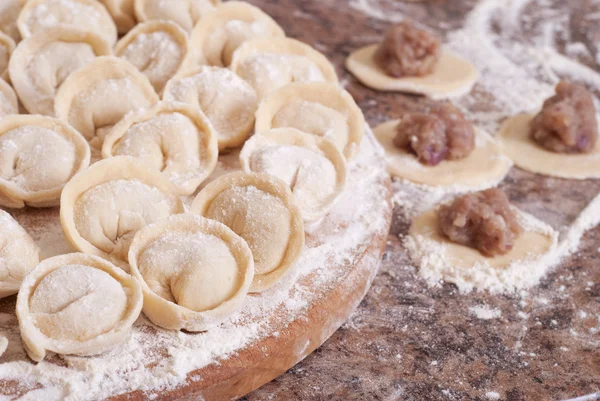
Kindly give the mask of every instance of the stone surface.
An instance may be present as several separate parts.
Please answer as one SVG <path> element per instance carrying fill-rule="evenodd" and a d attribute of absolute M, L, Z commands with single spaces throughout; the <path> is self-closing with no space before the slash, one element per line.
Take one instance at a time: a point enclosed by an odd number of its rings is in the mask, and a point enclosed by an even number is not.
<path fill-rule="evenodd" d="M 404 254 L 400 239 L 410 225 L 396 212 L 381 270 L 370 292 L 350 320 L 319 349 L 287 373 L 246 397 L 245 401 L 283 400 L 561 400 L 600 391 L 600 273 L 599 262 L 600 228 L 592 229 L 585 235 L 578 252 L 565 260 L 534 289 L 525 294 L 510 296 L 496 296 L 485 293 L 460 295 L 452 284 L 430 289 L 418 276 Z M 278 21 L 290 36 L 303 40 L 327 55 L 335 65 L 342 83 L 361 106 L 369 123 L 374 125 L 393 117 L 400 110 L 421 108 L 428 100 L 420 97 L 378 92 L 365 88 L 343 70 L 343 62 L 349 51 L 378 40 L 389 23 L 380 18 L 388 11 L 399 11 L 442 34 L 462 26 L 465 16 L 478 2 L 471 0 L 435 0 L 419 2 L 405 2 L 398 0 L 251 0 Z M 571 181 L 542 177 L 513 168 L 502 186 L 517 205 L 559 229 L 571 223 L 585 206 L 600 190 L 600 181 Z M 590 16 L 600 11 L 600 2 L 592 0 L 562 1 L 545 0 L 527 10 L 540 19 L 548 9 L 562 7 L 570 27 L 558 49 L 565 52 L 570 42 L 581 43 L 584 48 L 579 61 L 598 71 L 598 63 L 588 54 L 597 54 L 600 37 L 600 26 Z"/>

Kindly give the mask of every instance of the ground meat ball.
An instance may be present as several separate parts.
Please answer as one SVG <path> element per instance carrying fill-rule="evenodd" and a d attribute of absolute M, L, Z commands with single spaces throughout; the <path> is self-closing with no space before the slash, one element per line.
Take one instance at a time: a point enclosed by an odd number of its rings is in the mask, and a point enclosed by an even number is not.
<path fill-rule="evenodd" d="M 475 146 L 474 129 L 472 125 L 457 108 L 447 102 L 435 104 L 427 113 L 406 113 L 401 116 L 393 142 L 396 147 L 415 153 L 421 163 L 429 165 L 436 165 L 445 159 L 452 160 L 460 159 L 468 156 Z"/>
<path fill-rule="evenodd" d="M 560 153 L 585 153 L 590 152 L 594 149 L 597 139 L 598 133 L 596 113 L 591 94 L 582 86 L 563 81 L 556 86 L 556 94 L 545 101 L 541 112 L 532 120 L 530 128 L 530 136 L 540 145 L 549 150 Z"/>
<path fill-rule="evenodd" d="M 381 68 L 389 75 L 397 78 L 409 76 L 423 76 L 431 73 L 440 56 L 440 43 L 438 39 L 430 33 L 414 26 L 412 23 L 405 21 L 390 28 L 386 34 L 382 42 L 375 52 L 374 58 L 377 65 Z"/>
<path fill-rule="evenodd" d="M 440 231 L 452 241 L 464 245 L 477 249 L 486 256 L 492 256 L 506 254 L 512 249 L 515 240 L 522 231 L 515 212 L 511 209 L 509 201 L 503 191 L 494 188 L 479 192 L 467 194 L 459 197 L 450 204 L 441 206 L 438 213 L 438 220 Z"/>

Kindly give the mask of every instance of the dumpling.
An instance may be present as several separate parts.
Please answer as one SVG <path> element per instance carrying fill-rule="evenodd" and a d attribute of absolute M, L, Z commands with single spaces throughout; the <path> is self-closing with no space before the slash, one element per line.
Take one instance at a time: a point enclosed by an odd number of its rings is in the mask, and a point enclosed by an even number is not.
<path fill-rule="evenodd" d="M 17 43 L 21 38 L 17 24 L 17 19 L 21 11 L 27 0 L 2 0 L 0 3 L 0 31 L 8 35 Z"/>
<path fill-rule="evenodd" d="M 188 41 L 187 34 L 177 24 L 167 21 L 150 21 L 138 25 L 118 42 L 115 48 L 115 55 L 128 61 L 146 76 L 150 81 L 157 93 L 161 93 L 167 81 L 173 77 L 183 65 L 183 61 L 188 52 Z"/>
<path fill-rule="evenodd" d="M 8 67 L 11 56 L 16 46 L 14 40 L 9 36 L 1 32 L 0 33 L 0 78 L 4 79 L 8 79 Z"/>
<path fill-rule="evenodd" d="M 244 41 L 261 37 L 284 37 L 285 33 L 279 25 L 268 15 L 258 8 L 248 3 L 239 1 L 229 1 L 218 6 L 207 18 L 203 18 L 194 28 L 191 35 L 191 46 L 196 52 L 189 55 L 194 59 L 192 65 L 198 65 L 205 64 L 215 66 L 229 66 L 234 52 Z"/>
<path fill-rule="evenodd" d="M 191 195 L 210 174 L 216 166 L 218 157 L 217 135 L 207 118 L 201 111 L 186 104 L 161 102 L 149 109 L 142 109 L 131 113 L 115 126 L 104 142 L 102 153 L 104 158 L 115 156 L 133 156 L 160 171 L 173 183 L 179 195 Z"/>
<path fill-rule="evenodd" d="M 0 117 L 13 114 L 18 114 L 18 99 L 13 89 L 7 82 L 0 78 Z"/>
<path fill-rule="evenodd" d="M 292 38 L 259 38 L 244 42 L 235 52 L 231 64 L 231 69 L 253 86 L 261 99 L 271 92 L 285 85 L 295 82 L 323 82 L 338 83 L 338 79 L 334 68 L 326 57 L 308 45 Z"/>
<path fill-rule="evenodd" d="M 134 9 L 134 0 L 99 0 L 107 9 L 115 23 L 119 34 L 124 34 L 130 30 L 137 24 Z"/>
<path fill-rule="evenodd" d="M 55 113 L 57 117 L 69 123 L 81 133 L 90 143 L 93 152 L 99 152 L 105 137 L 116 123 L 120 121 L 128 112 L 145 107 L 149 107 L 160 101 L 149 80 L 127 61 L 114 57 L 98 57 L 93 61 L 70 75 L 65 81 L 58 91 L 55 100 Z"/>
<path fill-rule="evenodd" d="M 219 150 L 241 146 L 251 133 L 255 119 L 254 115 L 258 106 L 258 99 L 254 90 L 250 85 L 230 70 L 225 68 L 204 66 L 196 70 L 176 77 L 167 84 L 163 97 L 167 101 L 183 102 L 199 108 L 205 113 L 217 132 L 218 138 Z"/>
<path fill-rule="evenodd" d="M 195 331 L 202 331 L 221 323 L 241 307 L 254 277 L 254 264 L 251 251 L 245 241 L 226 226 L 218 222 L 189 213 L 174 216 L 143 228 L 135 236 L 129 252 L 129 257 L 132 274 L 142 282 L 144 297 L 144 312 L 156 325 L 169 329 Z"/>
<path fill-rule="evenodd" d="M 347 159 L 351 159 L 357 152 L 364 134 L 365 122 L 362 112 L 349 93 L 335 84 L 323 83 L 294 83 L 281 88 L 271 94 L 263 100 L 256 114 L 255 132 L 263 132 L 273 128 L 290 127 L 308 133 L 331 140 L 344 154 Z"/>
<path fill-rule="evenodd" d="M 161 19 L 173 21 L 182 27 L 186 32 L 190 32 L 198 20 L 213 10 L 218 0 L 178 0 L 174 1 L 154 0 L 135 0 L 134 4 L 135 8 L 135 13 L 139 22 Z"/>
<path fill-rule="evenodd" d="M 304 245 L 304 227 L 300 211 L 294 202 L 293 195 L 284 181 L 264 173 L 252 173 L 236 172 L 221 176 L 207 185 L 197 196 L 192 206 L 191 211 L 200 215 L 223 223 L 246 241 L 253 254 L 255 274 L 250 292 L 260 292 L 276 284 L 291 268 L 300 255 Z"/>
<path fill-rule="evenodd" d="M 149 168 L 143 163 L 132 157 L 119 156 L 97 162 L 89 168 L 74 177 L 65 187 L 61 199 L 60 220 L 67 239 L 78 251 L 103 257 L 127 270 L 127 255 L 132 238 L 138 230 L 146 225 L 175 214 L 184 212 L 184 206 L 173 185 L 159 172 Z"/>
<path fill-rule="evenodd" d="M 65 184 L 78 172 L 88 167 L 90 162 L 90 149 L 84 138 L 75 130 L 67 124 L 57 119 L 35 115 L 12 115 L 0 118 L 0 205 L 11 208 L 22 208 L 26 205 L 34 207 L 46 207 L 58 205 L 61 193 Z"/>
<path fill-rule="evenodd" d="M 143 300 L 141 285 L 137 279 L 127 274 L 109 262 L 95 256 L 77 253 L 52 257 L 43 261 L 26 277 L 21 286 L 17 299 L 16 312 L 24 346 L 31 359 L 38 362 L 44 359 L 47 351 L 84 356 L 94 355 L 104 352 L 125 341 L 141 311 Z"/>
<path fill-rule="evenodd" d="M 93 32 L 101 36 L 112 45 L 117 41 L 117 29 L 110 15 L 104 6 L 97 1 L 93 0 L 28 0 L 18 17 L 17 23 L 20 33 L 23 38 L 29 37 L 37 33 L 43 32 L 50 28 L 59 27 L 68 27 Z"/>
<path fill-rule="evenodd" d="M 278 177 L 289 185 L 298 206 L 305 221 L 314 221 L 320 219 L 326 214 L 345 187 L 347 170 L 345 158 L 333 142 L 297 130 L 293 128 L 276 128 L 253 136 L 245 144 L 240 154 L 240 162 L 243 170 L 247 172 L 265 173 Z"/>
<path fill-rule="evenodd" d="M 0 209 L 0 298 L 9 296 L 18 292 L 20 285 L 24 278 L 39 262 L 39 256 L 40 250 L 26 231 L 14 220 L 10 214 Z"/>
<path fill-rule="evenodd" d="M 31 114 L 54 116 L 54 100 L 57 90 L 68 76 L 74 71 L 88 64 L 98 56 L 112 55 L 111 45 L 101 37 L 92 32 L 79 31 L 71 28 L 57 27 L 32 36 L 19 43 L 10 61 L 9 68 L 12 83 L 24 106 Z"/>

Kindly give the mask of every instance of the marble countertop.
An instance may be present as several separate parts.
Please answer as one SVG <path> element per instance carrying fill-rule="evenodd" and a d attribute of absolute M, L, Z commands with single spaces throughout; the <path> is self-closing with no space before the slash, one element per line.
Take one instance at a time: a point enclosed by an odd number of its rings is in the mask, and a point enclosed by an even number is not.
<path fill-rule="evenodd" d="M 460 294 L 452 284 L 430 289 L 418 275 L 405 254 L 401 241 L 409 226 L 397 207 L 381 269 L 370 291 L 350 320 L 319 349 L 285 374 L 246 397 L 245 401 L 288 400 L 561 400 L 600 392 L 600 228 L 591 229 L 584 235 L 579 251 L 566 259 L 534 289 L 525 294 L 508 296 L 483 293 Z M 336 67 L 343 85 L 354 96 L 372 125 L 394 117 L 401 109 L 419 109 L 428 102 L 424 98 L 368 90 L 343 70 L 343 61 L 350 51 L 378 40 L 389 24 L 404 15 L 419 21 L 443 36 L 461 27 L 478 6 L 491 1 L 459 0 L 406 1 L 396 0 L 250 0 L 275 18 L 290 36 L 303 40 L 328 56 Z M 585 81 L 593 88 L 600 89 L 598 45 L 600 41 L 600 0 L 495 0 L 515 9 L 516 30 L 505 32 L 491 21 L 490 28 L 517 42 L 528 37 L 527 28 L 541 18 L 567 18 L 563 23 L 569 28 L 556 34 L 557 51 L 590 67 Z M 568 226 L 600 190 L 599 180 L 571 181 L 538 176 L 513 168 L 502 186 L 518 206 L 559 228 Z M 484 90 L 478 85 L 474 89 L 481 94 Z M 490 71 L 482 71 L 482 81 Z M 489 93 L 479 99 L 494 98 Z"/>

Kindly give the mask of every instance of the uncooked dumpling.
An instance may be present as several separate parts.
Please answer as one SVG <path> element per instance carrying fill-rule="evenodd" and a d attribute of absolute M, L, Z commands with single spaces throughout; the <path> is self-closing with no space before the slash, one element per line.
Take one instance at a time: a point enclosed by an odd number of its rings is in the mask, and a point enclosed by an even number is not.
<path fill-rule="evenodd" d="M 132 273 L 143 283 L 144 299 L 144 313 L 157 325 L 170 329 L 183 329 L 191 331 L 202 331 L 221 323 L 240 308 L 252 282 L 254 274 L 252 253 L 244 240 L 223 224 L 194 214 L 183 214 L 173 216 L 154 224 L 145 227 L 136 234 L 130 248 L 129 257 Z"/>
<path fill-rule="evenodd" d="M 105 6 L 112 17 L 117 27 L 118 32 L 121 34 L 125 34 L 137 24 L 134 9 L 134 0 L 98 0 Z"/>
<path fill-rule="evenodd" d="M 14 220 L 10 214 L 0 209 L 0 299 L 7 296 L 17 293 L 24 278 L 39 262 L 39 249 L 26 231 Z"/>
<path fill-rule="evenodd" d="M 38 33 L 43 32 L 50 28 L 61 27 L 67 27 L 96 33 L 101 36 L 112 45 L 117 41 L 117 29 L 110 15 L 104 6 L 97 1 L 93 0 L 28 0 L 19 15 L 17 22 L 20 33 L 23 38 L 29 37 Z"/>
<path fill-rule="evenodd" d="M 111 45 L 101 37 L 92 32 L 80 31 L 72 28 L 56 27 L 34 35 L 20 42 L 11 59 L 9 69 L 12 83 L 24 106 L 31 114 L 54 116 L 54 100 L 57 90 L 71 73 L 88 64 L 98 56 L 104 56 L 112 54 Z"/>
<path fill-rule="evenodd" d="M 179 0 L 174 1 L 154 0 L 135 0 L 134 5 L 136 14 L 138 21 L 142 22 L 159 19 L 173 21 L 183 28 L 186 32 L 190 32 L 196 23 L 203 17 L 215 9 L 214 7 L 218 0 Z"/>
<path fill-rule="evenodd" d="M 89 168 L 76 176 L 66 185 L 61 198 L 61 223 L 67 239 L 75 248 L 83 252 L 106 258 L 126 269 L 127 255 L 131 241 L 138 230 L 146 225 L 175 214 L 185 212 L 181 199 L 177 196 L 175 187 L 158 171 L 153 170 L 137 159 L 125 156 L 119 156 L 97 162 Z"/>
<path fill-rule="evenodd" d="M 0 78 L 4 79 L 8 79 L 8 67 L 11 56 L 15 48 L 15 43 L 11 37 L 4 33 L 0 32 Z"/>
<path fill-rule="evenodd" d="M 99 354 L 125 341 L 142 308 L 142 288 L 137 279 L 125 273 L 109 262 L 95 256 L 78 253 L 50 257 L 38 265 L 24 280 L 18 296 L 16 310 L 23 342 L 29 357 L 37 362 L 43 360 L 47 350 L 62 354 L 72 354 L 84 356 Z"/>
<path fill-rule="evenodd" d="M 229 66 L 234 52 L 242 43 L 248 40 L 263 37 L 284 37 L 285 33 L 274 20 L 260 9 L 248 3 L 239 1 L 229 1 L 218 6 L 207 18 L 203 18 L 194 28 L 191 35 L 191 46 L 196 52 L 189 56 L 194 59 L 190 65 L 198 65 L 205 64 L 215 66 Z"/>
<path fill-rule="evenodd" d="M 53 118 L 34 115 L 13 115 L 0 118 L 0 205 L 12 208 L 22 208 L 26 205 L 36 207 L 46 207 L 58 205 L 63 186 L 76 174 L 90 165 L 90 149 L 84 138 L 75 130 L 67 124 Z"/>
<path fill-rule="evenodd" d="M 273 128 L 279 128 L 288 127 L 331 140 L 344 154 L 347 159 L 351 159 L 357 152 L 364 134 L 365 126 L 364 116 L 350 94 L 337 85 L 328 83 L 296 83 L 287 85 L 272 93 L 262 102 L 256 114 L 256 132 L 263 132 Z"/>
<path fill-rule="evenodd" d="M 326 214 L 345 187 L 347 170 L 345 158 L 338 148 L 329 140 L 305 133 L 292 128 L 278 128 L 255 135 L 247 141 L 240 154 L 240 161 L 244 171 L 270 174 L 279 178 L 288 184 L 305 221 L 316 221 Z"/>
<path fill-rule="evenodd" d="M 141 109 L 130 114 L 115 126 L 104 142 L 102 153 L 104 158 L 115 156 L 132 156 L 140 159 L 148 165 L 163 173 L 173 184 L 180 195 L 189 195 L 195 192 L 201 183 L 209 176 L 216 166 L 218 155 L 217 135 L 207 118 L 201 111 L 186 104 L 162 102 L 149 109 Z"/>
<path fill-rule="evenodd" d="M 0 78 L 0 117 L 13 114 L 18 114 L 18 99 L 13 89 L 7 82 Z"/>
<path fill-rule="evenodd" d="M 55 113 L 57 117 L 69 123 L 81 133 L 89 142 L 93 152 L 99 152 L 105 137 L 116 123 L 120 121 L 128 112 L 145 107 L 150 107 L 159 101 L 158 97 L 148 79 L 127 61 L 114 57 L 98 57 L 93 61 L 70 75 L 59 89 L 55 99 Z"/>
<path fill-rule="evenodd" d="M 236 172 L 224 175 L 209 184 L 199 193 L 192 206 L 192 211 L 210 219 L 216 220 L 226 225 L 247 242 L 253 254 L 255 274 L 251 292 L 259 292 L 276 284 L 293 265 L 299 256 L 304 245 L 304 227 L 300 211 L 294 202 L 293 195 L 285 182 L 268 174 Z"/>
<path fill-rule="evenodd" d="M 147 77 L 150 81 L 157 93 L 161 93 L 166 83 L 179 71 L 188 52 L 188 41 L 187 34 L 177 24 L 167 21 L 150 21 L 138 25 L 117 43 L 115 50 L 115 55 L 128 61 Z"/>
<path fill-rule="evenodd" d="M 205 113 L 217 132 L 219 145 L 219 150 L 241 146 L 251 133 L 255 118 L 254 114 L 258 106 L 258 99 L 254 90 L 251 86 L 230 70 L 225 68 L 204 66 L 194 71 L 175 77 L 167 84 L 163 97 L 165 101 L 183 102 L 199 108 Z"/>
<path fill-rule="evenodd" d="M 21 11 L 27 0 L 2 0 L 0 3 L 0 31 L 8 35 L 17 43 L 21 38 L 17 24 L 17 19 Z"/>
<path fill-rule="evenodd" d="M 278 88 L 294 82 L 323 82 L 338 83 L 337 75 L 334 68 L 326 57 L 308 45 L 292 38 L 260 38 L 246 41 L 235 51 L 231 65 L 231 69 L 253 86 L 261 99 Z"/>
<path fill-rule="evenodd" d="M 397 133 L 398 120 L 392 120 L 376 126 L 373 130 L 374 134 L 385 151 L 385 158 L 388 170 L 393 176 L 419 184 L 437 187 L 455 188 L 459 190 L 471 189 L 472 190 L 488 188 L 495 186 L 503 179 L 512 166 L 511 160 L 504 155 L 500 146 L 489 134 L 475 127 L 475 147 L 467 157 L 455 160 L 445 160 L 434 166 L 421 163 L 416 155 L 394 145 L 393 140 Z"/>

